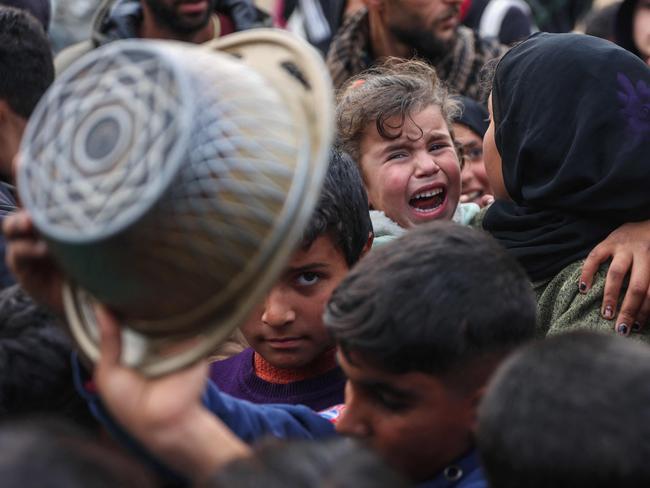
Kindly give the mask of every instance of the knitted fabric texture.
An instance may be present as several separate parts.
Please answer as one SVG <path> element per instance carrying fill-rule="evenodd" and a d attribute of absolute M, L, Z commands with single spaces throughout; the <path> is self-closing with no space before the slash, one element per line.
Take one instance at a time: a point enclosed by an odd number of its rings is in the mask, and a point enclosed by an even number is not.
<path fill-rule="evenodd" d="M 213 362 L 210 366 L 210 377 L 220 390 L 237 398 L 260 404 L 303 404 L 316 411 L 320 411 L 344 402 L 344 390 L 346 379 L 340 368 L 335 366 L 324 373 L 305 379 L 282 384 L 266 381 L 255 374 L 254 353 L 253 348 L 248 348 L 241 353 L 222 361 Z"/>
<path fill-rule="evenodd" d="M 333 348 L 324 353 L 312 363 L 303 368 L 295 369 L 279 368 L 272 365 L 256 352 L 254 354 L 254 370 L 256 375 L 263 380 L 270 383 L 283 384 L 306 380 L 323 374 L 330 371 L 336 367 L 336 360 L 335 358 L 336 350 Z"/>

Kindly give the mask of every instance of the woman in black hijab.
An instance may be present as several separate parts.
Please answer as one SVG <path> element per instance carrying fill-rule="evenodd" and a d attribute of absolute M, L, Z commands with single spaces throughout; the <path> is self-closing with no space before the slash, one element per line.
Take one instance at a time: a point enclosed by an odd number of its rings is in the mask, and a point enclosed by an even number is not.
<path fill-rule="evenodd" d="M 607 41 L 584 35 L 538 33 L 514 48 L 503 57 L 496 69 L 490 101 L 492 118 L 484 143 L 486 169 L 497 200 L 487 212 L 482 225 L 519 259 L 531 278 L 538 298 L 540 326 L 545 334 L 577 327 L 611 330 L 611 326 L 603 317 L 613 319 L 614 307 L 606 306 L 600 314 L 600 300 L 604 286 L 603 279 L 597 279 L 588 294 L 577 293 L 582 261 L 594 247 L 624 223 L 650 220 L 650 70 L 638 57 Z M 622 335 L 650 332 L 619 322 L 615 328 Z"/>

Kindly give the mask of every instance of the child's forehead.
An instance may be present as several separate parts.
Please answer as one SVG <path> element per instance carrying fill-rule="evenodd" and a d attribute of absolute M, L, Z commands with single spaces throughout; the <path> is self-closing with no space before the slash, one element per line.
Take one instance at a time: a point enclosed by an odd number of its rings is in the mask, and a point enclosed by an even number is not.
<path fill-rule="evenodd" d="M 435 383 L 437 385 L 441 384 L 441 380 L 434 375 L 416 371 L 401 373 L 390 372 L 376 364 L 362 353 L 354 350 L 345 355 L 340 349 L 337 353 L 337 361 L 350 381 L 371 387 L 382 388 L 398 389 L 405 393 L 412 391 L 416 392 L 420 390 L 425 386 Z"/>
<path fill-rule="evenodd" d="M 309 245 L 300 245 L 291 256 L 290 260 L 287 265 L 287 269 L 293 269 L 315 264 L 327 266 L 339 266 L 344 265 L 347 269 L 347 262 L 343 253 L 333 236 L 328 232 L 317 236 Z"/>
<path fill-rule="evenodd" d="M 400 137 L 406 137 L 410 131 L 422 133 L 438 131 L 449 133 L 449 128 L 446 120 L 442 113 L 440 106 L 433 104 L 423 107 L 419 107 L 409 111 L 381 115 L 378 119 L 369 121 L 364 132 L 366 136 L 371 135 L 375 135 L 384 140 L 394 140 L 393 135 L 401 133 Z M 382 130 L 385 135 L 380 134 Z"/>
<path fill-rule="evenodd" d="M 361 140 L 361 148 L 363 152 L 374 147 L 382 147 L 402 143 L 411 143 L 434 136 L 439 137 L 451 137 L 451 133 L 446 120 L 442 115 L 438 106 L 432 105 L 418 111 L 407 113 L 403 116 L 398 114 L 368 124 Z"/>

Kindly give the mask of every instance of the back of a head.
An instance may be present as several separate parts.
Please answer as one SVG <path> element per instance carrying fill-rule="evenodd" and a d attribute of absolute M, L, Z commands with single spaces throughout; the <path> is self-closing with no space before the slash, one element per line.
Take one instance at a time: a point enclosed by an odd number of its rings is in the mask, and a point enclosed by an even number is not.
<path fill-rule="evenodd" d="M 414 371 L 443 376 L 458 371 L 485 358 L 499 359 L 503 354 L 533 337 L 535 329 L 535 301 L 527 277 L 519 265 L 487 234 L 467 227 L 445 222 L 435 222 L 411 230 L 398 240 L 373 251 L 358 264 L 335 291 L 327 306 L 324 321 L 344 353 L 357 352 L 367 361 L 393 373 L 399 374 Z"/>
<path fill-rule="evenodd" d="M 650 95 L 650 70 L 638 57 L 605 40 L 580 34 L 559 34 L 537 33 L 507 52 L 497 66 L 492 87 L 492 110 L 495 142 L 501 157 L 503 179 L 510 198 L 518 204 L 534 208 L 552 208 L 602 220 L 615 218 L 617 227 L 622 221 L 646 220 L 649 215 L 647 191 L 628 191 L 623 198 L 608 203 L 610 193 L 623 186 L 634 189 L 634 184 L 647 179 L 646 166 L 636 161 L 644 161 L 650 147 L 650 122 L 645 105 Z"/>
<path fill-rule="evenodd" d="M 462 96 L 458 96 L 453 98 L 458 101 L 461 106 L 461 112 L 454 116 L 453 122 L 466 126 L 482 139 L 484 137 L 488 127 L 489 115 L 485 107 L 478 102 L 468 97 Z"/>
<path fill-rule="evenodd" d="M 336 149 L 332 149 L 330 153 L 330 160 L 318 203 L 303 234 L 302 247 L 309 247 L 318 237 L 328 234 L 344 256 L 349 267 L 358 261 L 372 231 L 367 197 L 359 171 L 355 164 L 347 154 Z"/>
<path fill-rule="evenodd" d="M 54 79 L 54 69 L 51 49 L 48 39 L 42 27 L 36 19 L 25 11 L 10 7 L 0 6 L 0 70 L 3 74 L 0 78 L 0 100 L 4 100 L 16 114 L 26 119 L 30 116 L 36 105 Z"/>
<path fill-rule="evenodd" d="M 231 463 L 213 477 L 206 486 L 217 488 L 286 488 L 398 488 L 408 486 L 404 480 L 385 464 L 373 453 L 350 439 L 338 438 L 325 441 L 299 441 L 280 443 L 276 441 L 264 443 L 257 448 L 253 456 Z"/>
<path fill-rule="evenodd" d="M 3 454 L 0 458 L 0 485 L 5 486 L 19 486 L 23 488 L 39 488 L 45 486 L 53 488 L 71 488 L 150 487 L 154 486 L 151 476 L 145 469 L 134 461 L 103 445 L 96 439 L 79 430 L 75 426 L 53 419 L 9 421 L 0 426 L 0 450 Z"/>
<path fill-rule="evenodd" d="M 479 411 L 478 444 L 491 487 L 500 488 L 638 488 L 650 486 L 650 408 L 650 389 L 647 384 L 650 373 L 650 350 L 647 346 L 623 338 L 580 332 L 554 337 L 521 350 L 505 362 L 495 375 Z"/>

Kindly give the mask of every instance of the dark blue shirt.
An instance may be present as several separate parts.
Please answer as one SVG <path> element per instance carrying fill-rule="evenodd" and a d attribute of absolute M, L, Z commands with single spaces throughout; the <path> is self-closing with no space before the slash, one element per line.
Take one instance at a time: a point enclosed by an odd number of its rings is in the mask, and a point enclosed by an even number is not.
<path fill-rule="evenodd" d="M 280 404 L 256 404 L 232 397 L 221 391 L 209 380 L 202 399 L 204 405 L 227 425 L 238 437 L 249 443 L 266 436 L 288 439 L 318 439 L 336 435 L 334 424 L 324 416 L 317 413 L 305 406 Z M 457 462 L 447 467 L 434 479 L 419 485 L 418 488 L 488 488 L 474 450 L 473 451 Z M 116 438 L 139 454 L 152 459 L 140 445 L 131 438 L 127 432 L 114 422 L 98 397 L 88 386 L 88 379 L 78 361 L 74 358 L 75 366 L 75 381 L 79 390 L 88 403 L 93 414 Z"/>
<path fill-rule="evenodd" d="M 476 449 L 471 452 L 459 460 L 449 465 L 437 476 L 431 480 L 417 485 L 417 488 L 487 488 L 488 485 L 481 467 Z"/>

